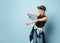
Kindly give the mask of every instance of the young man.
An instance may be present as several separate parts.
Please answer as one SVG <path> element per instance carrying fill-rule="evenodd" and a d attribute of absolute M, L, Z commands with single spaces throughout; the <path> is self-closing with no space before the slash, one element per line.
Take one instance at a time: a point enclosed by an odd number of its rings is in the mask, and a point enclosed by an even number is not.
<path fill-rule="evenodd" d="M 32 29 L 30 36 L 30 42 L 33 38 L 33 43 L 45 43 L 45 38 L 43 28 L 47 20 L 47 18 L 45 14 L 46 10 L 46 7 L 42 5 L 41 6 L 37 6 L 39 13 L 40 14 L 28 14 L 28 16 L 36 16 L 37 18 L 38 19 L 31 21 L 25 23 L 28 25 L 29 25 L 33 23 L 35 23 L 35 24 Z"/>

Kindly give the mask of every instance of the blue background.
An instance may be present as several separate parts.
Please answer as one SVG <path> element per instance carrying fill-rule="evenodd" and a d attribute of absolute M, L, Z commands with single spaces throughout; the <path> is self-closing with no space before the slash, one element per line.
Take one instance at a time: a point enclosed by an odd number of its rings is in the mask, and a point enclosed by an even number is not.
<path fill-rule="evenodd" d="M 27 26 L 25 23 L 26 21 L 30 21 L 32 20 L 28 18 L 27 13 L 38 13 L 38 11 L 36 7 L 40 5 L 45 5 L 47 9 L 46 14 L 48 18 L 48 20 L 45 26 L 45 30 L 46 40 L 47 43 L 60 43 L 60 0 L 0 0 L 0 43 L 30 43 L 29 40 L 29 34 L 32 28 L 33 24 Z"/>

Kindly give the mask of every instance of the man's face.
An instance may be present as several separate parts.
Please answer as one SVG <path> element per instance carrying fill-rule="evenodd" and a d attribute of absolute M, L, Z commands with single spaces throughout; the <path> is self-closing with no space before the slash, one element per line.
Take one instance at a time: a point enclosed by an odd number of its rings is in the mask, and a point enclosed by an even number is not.
<path fill-rule="evenodd" d="M 44 10 L 38 9 L 38 10 L 40 14 L 44 14 L 46 12 Z"/>

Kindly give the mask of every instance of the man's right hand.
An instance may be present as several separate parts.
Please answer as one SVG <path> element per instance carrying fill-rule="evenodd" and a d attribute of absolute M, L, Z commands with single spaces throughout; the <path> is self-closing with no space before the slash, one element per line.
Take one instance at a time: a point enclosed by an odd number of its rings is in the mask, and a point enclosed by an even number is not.
<path fill-rule="evenodd" d="M 31 16 L 31 14 L 29 13 L 26 15 Z"/>

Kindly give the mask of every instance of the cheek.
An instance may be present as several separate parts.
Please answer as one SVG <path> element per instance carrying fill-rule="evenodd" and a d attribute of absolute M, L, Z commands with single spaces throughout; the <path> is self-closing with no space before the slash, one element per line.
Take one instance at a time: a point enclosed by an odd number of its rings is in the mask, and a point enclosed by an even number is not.
<path fill-rule="evenodd" d="M 44 11 L 40 12 L 43 13 L 44 13 Z"/>
<path fill-rule="evenodd" d="M 40 11 L 38 12 L 42 13 L 44 12 Z"/>
<path fill-rule="evenodd" d="M 44 13 L 44 11 L 41 11 L 39 10 L 40 13 Z"/>

